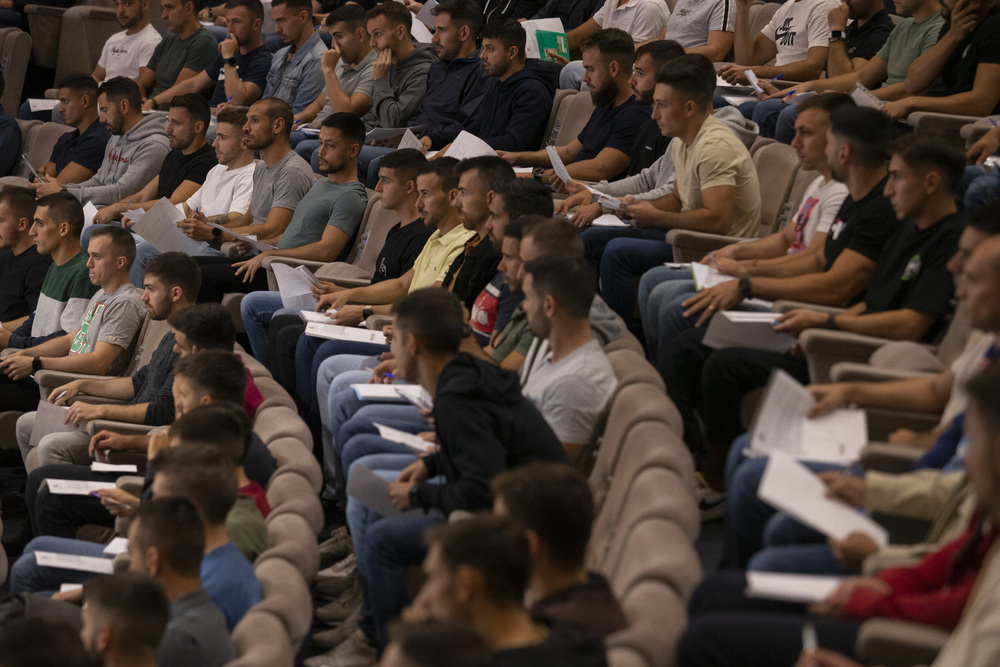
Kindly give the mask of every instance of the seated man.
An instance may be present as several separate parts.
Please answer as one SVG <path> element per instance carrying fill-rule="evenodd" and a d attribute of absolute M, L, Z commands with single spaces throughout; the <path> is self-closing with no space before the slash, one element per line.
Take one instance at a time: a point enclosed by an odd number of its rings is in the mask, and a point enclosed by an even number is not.
<path fill-rule="evenodd" d="M 667 23 L 664 38 L 678 42 L 688 53 L 698 53 L 710 59 L 713 63 L 725 61 L 732 49 L 735 33 L 735 19 L 736 13 L 735 0 L 678 0 Z"/>
<path fill-rule="evenodd" d="M 171 150 L 164 158 L 161 170 L 137 192 L 113 204 L 101 208 L 93 220 L 93 224 L 106 224 L 120 219 L 129 211 L 139 209 L 147 211 L 162 198 L 167 198 L 175 205 L 185 201 L 201 188 L 209 171 L 217 165 L 214 148 L 206 141 L 206 133 L 210 119 L 210 110 L 204 98 L 194 92 L 173 96 L 167 116 L 166 134 Z M 83 245 L 87 246 L 87 239 L 83 238 Z"/>
<path fill-rule="evenodd" d="M 9 335 L 25 322 L 36 309 L 39 302 L 42 286 L 51 264 L 51 257 L 38 252 L 34 240 L 29 233 L 34 221 L 36 204 L 34 195 L 30 189 L 16 187 L 0 188 L 0 332 L 0 337 Z"/>
<path fill-rule="evenodd" d="M 173 93 L 167 94 L 173 86 L 202 72 L 213 60 L 218 52 L 218 42 L 199 22 L 197 14 L 200 8 L 200 0 L 161 0 L 163 26 L 168 32 L 164 38 L 156 47 L 148 62 L 141 67 L 136 82 L 144 95 L 142 110 L 157 110 L 161 104 L 165 106 L 171 102 Z"/>
<path fill-rule="evenodd" d="M 556 666 L 597 666 L 606 664 L 605 647 L 600 640 L 588 636 L 572 626 L 558 622 L 539 624 L 524 607 L 525 594 L 530 588 L 533 565 L 529 540 L 518 523 L 503 517 L 482 515 L 451 524 L 432 527 L 426 534 L 427 553 L 422 566 L 427 579 L 405 617 L 468 622 L 485 639 L 494 653 L 493 664 L 498 666 L 540 664 Z"/>
<path fill-rule="evenodd" d="M 583 2 L 576 0 L 548 0 L 534 15 L 529 17 L 528 20 L 533 20 L 549 18 L 557 18 L 561 19 L 564 29 L 570 31 L 586 23 L 605 4 L 600 0 L 587 0 Z M 489 25 L 497 21 L 489 21 Z"/>
<path fill-rule="evenodd" d="M 951 307 L 953 284 L 946 266 L 957 249 L 964 222 L 955 212 L 953 190 L 962 173 L 963 157 L 953 147 L 936 138 L 913 134 L 904 136 L 893 145 L 885 191 L 900 222 L 878 256 L 864 300 L 837 315 L 797 308 L 781 315 L 774 329 L 798 336 L 805 329 L 822 327 L 899 340 L 932 341 L 941 331 Z M 744 348 L 729 348 L 712 352 L 701 344 L 705 329 L 686 330 L 672 341 L 666 375 L 668 393 L 688 420 L 694 402 L 706 425 L 705 441 L 711 465 L 706 462 L 706 482 L 721 485 L 723 460 L 730 444 L 743 431 L 739 416 L 739 405 L 747 391 L 764 386 L 773 368 L 781 368 L 804 384 L 810 377 L 805 359 L 791 355 Z M 933 184 L 917 190 L 905 186 L 925 179 Z M 749 282 L 751 296 L 756 293 L 754 279 L 744 281 L 744 293 Z M 834 126 L 838 125 L 843 109 L 834 112 Z M 691 396 L 691 387 L 701 387 L 701 393 Z M 836 136 L 842 131 L 835 129 L 831 131 Z"/>
<path fill-rule="evenodd" d="M 948 0 L 942 3 L 942 13 L 948 22 L 942 27 L 936 44 L 912 62 L 908 69 L 905 83 L 906 97 L 886 104 L 881 108 L 892 120 L 902 120 L 915 111 L 919 111 L 984 116 L 1000 112 L 1000 53 L 996 38 L 996 28 L 1000 23 L 1000 7 L 994 2 L 975 4 L 960 0 Z M 936 94 L 928 95 L 929 89 L 940 79 L 945 87 Z"/>
<path fill-rule="evenodd" d="M 657 73 L 654 97 L 654 115 L 663 134 L 674 137 L 671 146 L 672 159 L 677 168 L 672 192 L 652 201 L 636 202 L 627 198 L 624 213 L 634 226 L 644 230 L 640 238 L 618 238 L 609 243 L 600 260 L 602 292 L 609 306 L 632 327 L 639 329 L 633 318 L 635 292 L 634 279 L 649 269 L 672 259 L 672 250 L 657 233 L 673 229 L 685 229 L 750 238 L 755 234 L 760 220 L 760 188 L 755 167 L 746 148 L 729 128 L 712 115 L 711 99 L 715 86 L 714 69 L 708 59 L 699 54 L 688 54 L 675 59 Z M 599 229 L 587 234 L 600 234 Z"/>
<path fill-rule="evenodd" d="M 271 54 L 263 45 L 261 26 L 263 22 L 263 5 L 257 0 L 228 0 L 226 4 L 227 38 L 219 45 L 218 54 L 204 70 L 175 84 L 161 94 L 161 98 L 172 100 L 179 95 L 193 93 L 204 94 L 211 89 L 212 95 L 209 100 L 209 105 L 214 108 L 224 104 L 235 106 L 247 106 L 261 97 L 266 84 L 267 73 L 271 63 Z"/>
<path fill-rule="evenodd" d="M 75 129 L 59 137 L 52 151 L 48 163 L 38 170 L 40 176 L 47 177 L 64 184 L 82 182 L 93 176 L 100 167 L 110 135 L 108 128 L 98 119 L 98 86 L 92 77 L 84 75 L 71 75 L 58 86 L 59 111 L 66 123 Z"/>
<path fill-rule="evenodd" d="M 352 2 L 337 8 L 326 16 L 324 25 L 336 46 L 324 52 L 321 61 L 324 83 L 324 89 L 310 105 L 295 115 L 295 120 L 300 128 L 307 122 L 311 129 L 319 129 L 322 119 L 335 112 L 349 112 L 362 117 L 368 112 L 373 92 L 372 68 L 377 54 L 370 45 L 370 36 L 367 31 L 365 10 Z M 302 158 L 309 161 L 315 172 L 319 165 L 311 158 L 318 147 L 318 141 L 308 137 L 304 132 L 297 130 L 292 133 L 290 142 Z"/>
<path fill-rule="evenodd" d="M 126 573 L 118 575 L 103 575 L 87 583 L 82 590 L 81 629 L 80 633 L 87 649 L 105 664 L 154 664 L 159 654 L 158 648 L 171 615 L 170 603 L 162 583 L 148 575 Z"/>
<path fill-rule="evenodd" d="M 69 372 L 102 375 L 119 375 L 129 363 L 144 316 L 145 309 L 140 297 L 142 293 L 128 282 L 128 271 L 134 256 L 134 241 L 129 233 L 119 228 L 107 226 L 96 230 L 92 235 L 88 266 L 92 283 L 102 288 L 90 299 L 85 314 L 75 330 L 32 347 L 17 351 L 5 357 L 0 366 L 5 375 L 0 384 L 0 404 L 6 410 L 31 411 L 38 403 L 38 387 L 29 374 L 45 368 Z"/>
<path fill-rule="evenodd" d="M 274 249 L 265 250 L 244 261 L 233 263 L 227 258 L 198 257 L 205 273 L 200 300 L 210 300 L 227 292 L 249 293 L 267 289 L 267 279 L 261 264 L 265 257 L 284 257 L 323 262 L 342 261 L 350 251 L 352 241 L 361 223 L 367 203 L 367 192 L 357 180 L 357 161 L 365 135 L 362 121 L 352 114 L 336 113 L 324 119 L 320 136 L 321 168 L 328 178 L 317 180 L 297 204 L 288 226 L 282 231 Z M 271 292 L 276 299 L 273 310 L 280 308 L 280 294 Z M 289 148 L 288 154 L 301 163 L 301 159 Z M 286 133 L 283 146 L 288 146 Z"/>
<path fill-rule="evenodd" d="M 161 340 L 148 363 L 128 377 L 101 380 L 87 379 L 74 380 L 53 390 L 47 400 L 57 405 L 68 405 L 73 398 L 80 394 L 96 398 L 127 400 L 129 404 L 104 404 L 79 401 L 72 404 L 67 417 L 74 425 L 97 419 L 146 424 L 150 426 L 169 424 L 174 418 L 172 388 L 173 366 L 178 357 L 174 350 L 174 336 L 168 332 Z M 171 314 L 193 305 L 200 283 L 200 273 L 194 261 L 181 253 L 171 252 L 159 256 L 146 268 L 142 300 L 152 321 L 165 321 Z M 40 433 L 35 455 L 39 466 L 62 463 L 88 464 L 92 458 L 91 438 L 84 430 L 60 433 Z M 19 418 L 17 430 L 18 446 L 30 472 L 35 467 L 29 463 L 29 455 L 35 448 L 30 441 L 34 430 L 36 413 L 29 412 Z"/>
<path fill-rule="evenodd" d="M 547 625 L 572 624 L 582 628 L 593 638 L 603 640 L 609 635 L 627 627 L 628 623 L 618 602 L 603 575 L 585 570 L 584 559 L 593 521 L 593 500 L 586 478 L 567 465 L 533 463 L 500 473 L 491 483 L 494 499 L 494 513 L 511 518 L 524 529 L 536 546 L 532 550 L 532 566 L 526 596 L 533 601 L 530 610 L 533 619 Z"/>
<path fill-rule="evenodd" d="M 215 138 L 211 145 L 218 163 L 209 170 L 202 185 L 182 205 L 188 218 L 178 224 L 188 237 L 206 244 L 204 254 L 216 254 L 220 252 L 206 245 L 214 240 L 209 222 L 231 227 L 234 221 L 242 221 L 251 204 L 255 163 L 252 150 L 244 146 L 243 128 L 246 123 L 246 113 L 237 109 L 228 109 L 218 115 Z M 129 276 L 137 286 L 141 285 L 143 272 L 149 261 L 160 253 L 146 241 L 137 241 L 136 258 Z"/>
<path fill-rule="evenodd" d="M 366 129 L 405 127 L 419 110 L 427 91 L 429 69 L 436 60 L 432 45 L 414 44 L 410 32 L 413 16 L 402 3 L 389 0 L 367 10 L 367 29 L 371 37 L 371 45 L 378 55 L 372 69 L 373 89 L 369 110 L 363 118 Z"/>
<path fill-rule="evenodd" d="M 99 207 L 118 202 L 138 192 L 161 170 L 164 159 L 169 151 L 169 143 L 166 133 L 166 117 L 160 113 L 144 117 L 141 110 L 141 98 L 139 88 L 134 81 L 119 76 L 103 83 L 99 89 L 98 102 L 100 120 L 110 131 L 113 136 L 108 142 L 104 159 L 94 176 L 78 184 L 63 184 L 53 181 L 33 185 L 39 198 L 64 189 L 82 202 L 91 202 Z"/>
<path fill-rule="evenodd" d="M 462 621 L 447 622 L 435 620 L 413 621 L 393 625 L 389 632 L 389 642 L 384 652 L 381 664 L 385 667 L 440 667 L 440 657 L 445 654 L 457 665 L 464 667 L 487 667 L 492 664 L 491 652 L 479 634 Z"/>
<path fill-rule="evenodd" d="M 595 109 L 581 133 L 569 144 L 556 148 L 571 177 L 578 180 L 618 179 L 628 168 L 630 150 L 637 130 L 649 117 L 649 109 L 643 106 L 635 99 L 629 82 L 634 58 L 634 47 L 628 33 L 612 28 L 590 34 L 581 42 L 585 71 L 584 79 L 593 97 Z M 545 150 L 529 152 L 498 151 L 499 155 L 515 166 L 551 167 L 551 162 Z M 545 174 L 550 183 L 555 173 L 549 168 Z"/>
<path fill-rule="evenodd" d="M 435 393 L 434 415 L 440 450 L 407 466 L 400 472 L 397 464 L 412 461 L 392 462 L 375 457 L 360 458 L 353 466 L 371 467 L 385 479 L 391 480 L 388 495 L 397 510 L 419 509 L 436 510 L 425 515 L 382 516 L 354 498 L 349 499 L 347 514 L 365 594 L 362 625 L 367 640 L 383 646 L 389 621 L 407 604 L 406 567 L 420 558 L 419 537 L 425 527 L 440 522 L 454 509 L 474 510 L 488 507 L 492 500 L 488 485 L 491 478 L 501 471 L 532 460 L 565 461 L 565 453 L 543 417 L 519 392 L 514 375 L 458 352 L 465 322 L 458 298 L 443 290 L 429 287 L 400 299 L 395 303 L 393 348 L 402 378 Z M 428 481 L 440 474 L 444 479 L 440 483 Z"/>
<path fill-rule="evenodd" d="M 34 221 L 29 232 L 34 241 L 37 252 L 52 259 L 45 274 L 35 308 L 21 326 L 11 332 L 0 327 L 0 347 L 20 349 L 37 346 L 50 339 L 64 335 L 78 325 L 85 313 L 90 299 L 99 288 L 88 279 L 88 255 L 81 250 L 80 234 L 84 224 L 82 206 L 71 194 L 61 192 L 39 198 L 34 214 Z"/>
<path fill-rule="evenodd" d="M 291 150 L 288 140 L 292 122 L 291 108 L 284 102 L 275 98 L 266 98 L 253 103 L 247 113 L 247 122 L 244 128 L 245 146 L 252 151 L 259 151 L 260 159 L 255 165 L 250 209 L 242 216 L 223 213 L 228 218 L 212 220 L 244 235 L 255 235 L 260 242 L 276 246 L 289 225 L 296 207 L 313 185 L 313 175 L 308 165 Z M 197 301 L 221 301 L 222 293 L 216 290 L 206 291 L 209 274 L 218 274 L 218 279 L 238 283 L 229 262 L 220 262 L 220 257 L 199 257 L 203 274 L 202 293 Z M 229 233 L 207 225 L 205 216 L 199 211 L 191 218 L 186 219 L 182 224 L 198 223 L 190 227 L 187 234 L 211 234 L 210 248 L 218 249 L 223 242 L 235 240 Z M 246 254 L 252 249 L 248 246 L 239 246 L 240 251 Z M 263 274 L 257 278 L 265 282 Z"/>
<path fill-rule="evenodd" d="M 313 24 L 312 0 L 271 0 L 271 15 L 275 22 L 277 33 L 288 46 L 280 49 L 272 57 L 270 68 L 266 76 L 266 86 L 263 93 L 264 98 L 274 97 L 285 101 L 292 109 L 293 113 L 299 113 L 314 100 L 323 88 L 323 79 L 320 62 L 326 48 Z"/>
<path fill-rule="evenodd" d="M 100 58 L 91 76 L 99 84 L 119 76 L 131 79 L 137 78 L 141 68 L 145 67 L 163 38 L 157 28 L 151 24 L 149 18 L 150 4 L 142 0 L 117 0 L 115 4 L 117 21 L 123 30 L 108 38 L 103 47 Z"/>

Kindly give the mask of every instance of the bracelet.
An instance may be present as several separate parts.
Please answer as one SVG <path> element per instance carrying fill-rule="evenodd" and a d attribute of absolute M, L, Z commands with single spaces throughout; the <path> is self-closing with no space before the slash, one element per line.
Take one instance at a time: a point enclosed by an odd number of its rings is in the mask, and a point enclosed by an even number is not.
<path fill-rule="evenodd" d="M 824 323 L 823 328 L 830 330 L 839 330 L 835 320 L 836 316 L 835 314 L 831 313 L 828 317 L 827 321 Z"/>

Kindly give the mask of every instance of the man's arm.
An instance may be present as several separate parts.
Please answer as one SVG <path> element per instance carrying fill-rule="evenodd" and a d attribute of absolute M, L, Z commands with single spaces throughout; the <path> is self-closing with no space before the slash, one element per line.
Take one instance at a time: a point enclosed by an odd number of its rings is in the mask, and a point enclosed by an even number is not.
<path fill-rule="evenodd" d="M 905 82 L 907 95 L 918 95 L 931 87 L 940 76 L 948 60 L 956 49 L 975 28 L 977 21 L 978 3 L 974 5 L 970 0 L 959 0 L 951 13 L 951 23 L 948 30 L 935 45 L 916 58 L 908 67 Z"/>
<path fill-rule="evenodd" d="M 578 180 L 597 181 L 613 178 L 627 168 L 629 163 L 629 156 L 618 149 L 605 147 L 594 157 L 590 159 L 566 164 L 567 171 L 571 177 Z"/>
<path fill-rule="evenodd" d="M 882 382 L 846 382 L 830 384 L 810 385 L 809 390 L 818 399 L 814 410 L 822 413 L 848 403 L 921 412 L 942 412 L 950 399 L 954 381 L 954 375 L 950 367 L 940 373 L 931 377 L 924 377 Z"/>
<path fill-rule="evenodd" d="M 159 173 L 165 157 L 169 150 L 163 142 L 146 141 L 138 147 L 128 169 L 123 176 L 114 182 L 103 185 L 90 185 L 86 183 L 77 185 L 67 185 L 66 190 L 78 198 L 81 202 L 90 200 L 98 204 L 110 203 L 125 199 L 128 194 L 136 193 L 155 176 Z"/>
<path fill-rule="evenodd" d="M 419 109 L 426 94 L 428 65 L 424 67 L 412 68 L 396 95 L 390 86 L 388 74 L 381 77 L 375 77 L 373 83 L 373 96 L 375 115 L 381 127 L 402 127 Z"/>
<path fill-rule="evenodd" d="M 80 183 L 86 181 L 94 175 L 94 171 L 75 162 L 70 162 L 57 174 L 52 174 L 57 182 L 61 184 Z M 52 173 L 47 170 L 50 164 L 53 172 L 55 168 L 54 163 L 49 163 L 46 169 L 46 173 Z"/>
<path fill-rule="evenodd" d="M 800 268 L 791 261 L 782 266 L 791 275 L 787 277 L 762 277 L 753 279 L 752 296 L 770 300 L 785 299 L 798 300 L 830 306 L 843 307 L 847 305 L 867 288 L 875 265 L 874 261 L 851 249 L 845 249 L 838 256 L 831 267 L 825 271 L 821 270 L 825 260 L 822 254 L 812 254 L 801 258 L 801 262 L 820 266 L 815 271 L 804 275 L 792 273 Z"/>
<path fill-rule="evenodd" d="M 773 22 L 757 35 L 751 34 L 749 12 L 754 0 L 736 0 L 736 20 L 734 36 L 734 61 L 740 65 L 751 65 L 768 62 L 777 55 L 777 46 L 773 39 Z M 768 30 L 772 32 L 772 37 L 765 35 Z"/>
<path fill-rule="evenodd" d="M 835 321 L 838 329 L 854 333 L 897 340 L 919 340 L 941 316 L 940 313 L 930 313 L 904 308 L 903 309 L 867 314 L 854 314 L 846 312 L 836 316 Z"/>
<path fill-rule="evenodd" d="M 579 46 L 579 42 L 585 37 L 601 30 L 601 26 L 594 18 L 590 18 L 580 26 L 571 30 L 567 33 L 568 41 L 568 46 L 571 53 L 577 53 Z"/>
<path fill-rule="evenodd" d="M 680 201 L 676 194 L 651 202 L 639 202 L 627 205 L 626 211 L 638 227 L 652 227 L 665 230 L 674 229 L 684 229 L 716 234 L 729 234 L 732 225 L 737 193 L 736 187 L 731 185 L 720 185 L 701 190 L 702 207 L 685 211 L 680 211 Z"/>
<path fill-rule="evenodd" d="M 293 214 L 293 210 L 281 207 L 275 207 L 270 209 L 266 221 L 260 225 L 250 225 L 245 227 L 235 228 L 232 230 L 244 235 L 256 235 L 261 242 L 267 242 L 263 239 L 273 239 L 280 238 L 292 219 Z"/>
<path fill-rule="evenodd" d="M 325 89 L 320 95 L 324 100 L 316 110 L 317 114 L 328 100 L 334 112 L 347 112 L 352 113 L 360 117 L 367 113 L 371 100 L 369 96 L 361 92 L 355 92 L 349 96 L 343 91 L 336 73 L 336 67 L 341 55 L 335 44 L 334 47 L 323 54 L 321 65 Z"/>
<path fill-rule="evenodd" d="M 943 97 L 917 96 L 903 98 L 895 102 L 888 103 L 883 109 L 892 119 L 901 119 L 915 111 L 925 111 L 965 115 L 984 116 L 992 114 L 1000 99 L 1000 64 L 980 63 L 977 67 L 974 83 L 972 90 Z"/>
<path fill-rule="evenodd" d="M 499 156 L 511 164 L 517 166 L 552 167 L 548 154 L 544 149 L 538 151 L 527 151 L 517 152 L 497 151 Z M 582 144 L 578 138 L 574 138 L 570 143 L 555 148 L 562 161 L 567 165 L 574 161 L 583 148 Z"/>
<path fill-rule="evenodd" d="M 177 82 L 171 87 L 157 95 L 149 98 L 155 104 L 165 104 L 178 95 L 192 93 L 199 93 L 205 90 L 212 85 L 212 81 L 204 71 L 190 75 L 183 79 L 179 76 Z M 148 102 L 144 107 L 148 110 L 154 108 L 152 104 Z M 182 70 L 181 75 L 185 72 L 190 70 Z"/>
<path fill-rule="evenodd" d="M 780 67 L 772 66 L 756 66 L 750 67 L 759 78 L 772 78 L 780 74 L 792 81 L 811 81 L 819 78 L 822 73 L 827 56 L 828 50 L 827 46 L 809 48 L 806 59 L 786 64 Z"/>
<path fill-rule="evenodd" d="M 86 374 L 103 375 L 122 352 L 123 348 L 117 345 L 101 341 L 97 343 L 93 352 L 69 356 L 51 357 L 42 357 L 43 369 Z"/>
<path fill-rule="evenodd" d="M 697 53 L 705 56 L 713 62 L 723 62 L 732 48 L 735 40 L 735 33 L 729 31 L 713 30 L 708 33 L 707 43 L 703 46 L 690 47 L 685 49 L 686 53 Z"/>
<path fill-rule="evenodd" d="M 139 68 L 139 73 L 135 81 L 142 92 L 144 97 L 150 95 L 155 85 L 155 71 L 148 67 L 144 66 Z"/>

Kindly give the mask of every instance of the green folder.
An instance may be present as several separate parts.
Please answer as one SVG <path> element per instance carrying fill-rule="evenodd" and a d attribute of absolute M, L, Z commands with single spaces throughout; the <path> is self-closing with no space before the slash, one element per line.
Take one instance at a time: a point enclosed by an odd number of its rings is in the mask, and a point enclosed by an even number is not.
<path fill-rule="evenodd" d="M 553 60 L 547 55 L 547 50 L 553 50 L 559 55 L 568 60 L 570 59 L 568 44 L 568 37 L 566 33 L 540 30 L 536 30 L 536 35 L 541 59 L 548 60 Z"/>

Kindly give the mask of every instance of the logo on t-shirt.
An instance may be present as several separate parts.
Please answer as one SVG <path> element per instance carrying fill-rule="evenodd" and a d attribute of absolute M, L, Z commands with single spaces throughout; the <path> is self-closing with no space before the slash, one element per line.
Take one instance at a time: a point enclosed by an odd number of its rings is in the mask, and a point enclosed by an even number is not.
<path fill-rule="evenodd" d="M 832 236 L 833 240 L 837 240 L 839 236 L 846 226 L 842 220 L 838 218 L 835 222 L 830 228 L 830 235 Z"/>
<path fill-rule="evenodd" d="M 796 32 L 792 30 L 792 18 L 790 17 L 785 19 L 781 25 L 775 30 L 775 43 L 782 46 L 794 46 L 794 40 Z"/>
<path fill-rule="evenodd" d="M 89 343 L 89 338 L 90 328 L 93 322 L 106 306 L 105 302 L 98 302 L 90 310 L 84 318 L 80 328 L 73 340 L 70 347 L 69 355 L 73 355 L 80 354 L 86 351 Z"/>
<path fill-rule="evenodd" d="M 908 281 L 913 279 L 919 274 L 922 264 L 922 260 L 919 252 L 910 259 L 905 269 L 901 278 L 902 281 Z"/>

